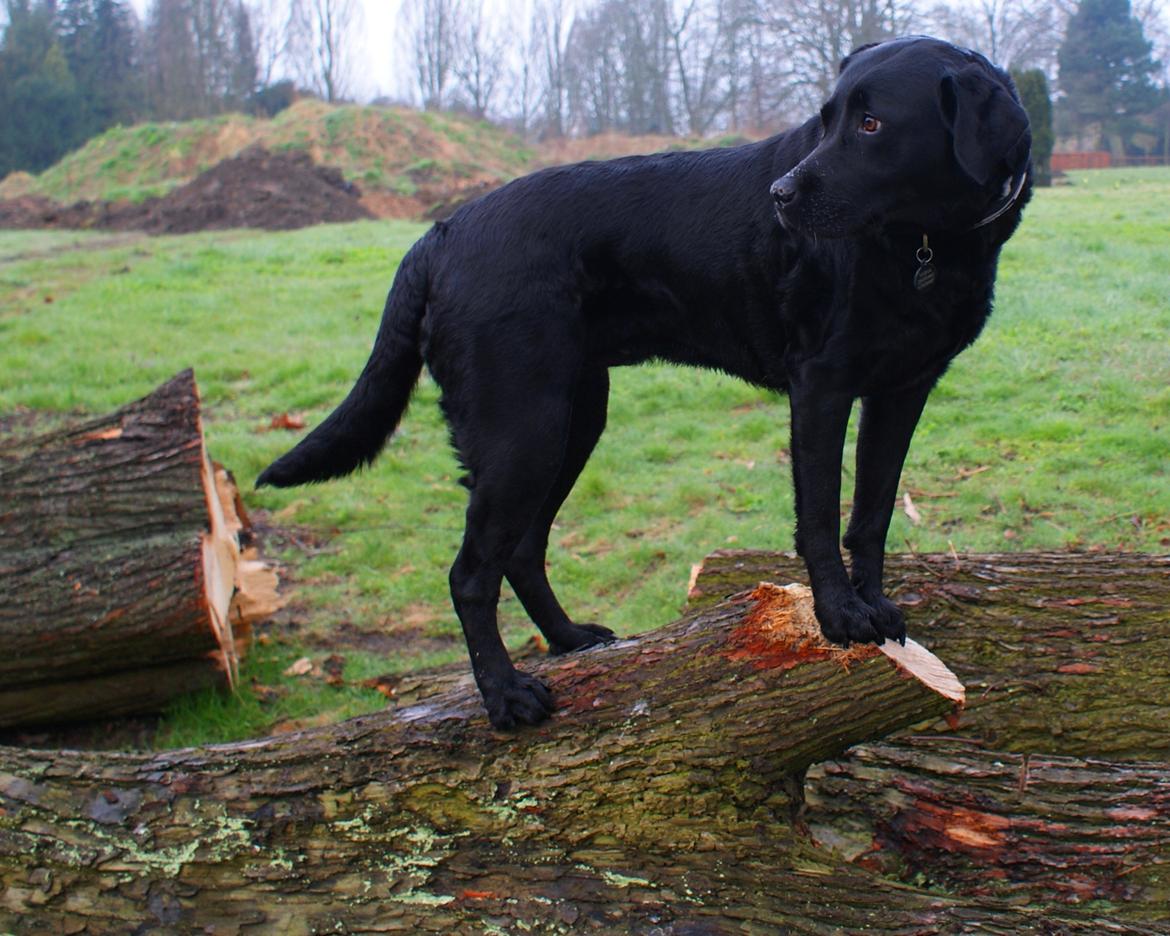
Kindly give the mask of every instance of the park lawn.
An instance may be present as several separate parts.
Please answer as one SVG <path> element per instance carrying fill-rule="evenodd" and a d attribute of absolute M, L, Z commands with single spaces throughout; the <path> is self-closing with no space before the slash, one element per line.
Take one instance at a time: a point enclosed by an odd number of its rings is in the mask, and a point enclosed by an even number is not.
<path fill-rule="evenodd" d="M 206 435 L 213 456 L 233 470 L 293 588 L 293 603 L 252 647 L 237 694 L 205 693 L 179 701 L 164 717 L 154 741 L 160 746 L 230 740 L 378 709 L 385 699 L 361 680 L 463 658 L 462 638 L 447 596 L 447 569 L 459 543 L 465 497 L 437 409 L 435 385 L 424 376 L 405 421 L 379 462 L 359 476 L 306 489 L 250 491 L 250 480 L 298 435 L 267 429 L 272 417 L 289 410 L 315 424 L 345 395 L 368 353 L 392 272 L 423 226 L 386 220 L 281 233 L 238 231 L 169 237 L 73 232 L 0 232 L 0 432 L 29 431 L 73 414 L 105 412 L 144 394 L 185 366 L 194 366 L 204 401 Z M 1166 552 L 1170 544 L 1170 283 L 1165 264 L 1170 225 L 1170 169 L 1078 172 L 1069 185 L 1038 192 L 1003 257 L 995 312 L 979 342 L 958 359 L 936 389 L 919 428 L 902 481 L 920 520 L 897 510 L 887 546 L 892 550 L 999 551 L 1071 547 Z M 552 532 L 551 578 L 569 612 L 628 634 L 661 625 L 680 612 L 691 565 L 718 547 L 790 548 L 793 528 L 786 401 L 722 375 L 657 365 L 614 371 L 609 428 Z M 301 655 L 319 662 L 333 652 L 345 657 L 344 686 L 282 674 Z M 516 600 L 505 590 L 500 619 L 508 644 L 519 647 L 533 632 Z"/>

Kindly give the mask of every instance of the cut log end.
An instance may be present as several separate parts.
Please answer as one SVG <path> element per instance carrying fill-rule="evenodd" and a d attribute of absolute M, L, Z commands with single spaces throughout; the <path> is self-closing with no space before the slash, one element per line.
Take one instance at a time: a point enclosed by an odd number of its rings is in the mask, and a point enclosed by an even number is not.
<path fill-rule="evenodd" d="M 855 644 L 847 648 L 834 645 L 825 639 L 815 615 L 812 591 L 807 586 L 796 584 L 781 586 L 762 581 L 747 597 L 755 604 L 745 617 L 743 628 L 745 632 L 744 654 L 758 653 L 761 659 L 787 668 L 805 660 L 819 659 L 834 660 L 846 671 L 853 665 L 885 655 L 903 675 L 916 679 L 927 688 L 960 706 L 965 702 L 965 689 L 953 672 L 936 656 L 920 644 L 908 639 L 905 646 L 889 639 L 881 645 Z"/>
<path fill-rule="evenodd" d="M 249 637 L 252 623 L 270 616 L 283 606 L 284 600 L 277 594 L 278 576 L 269 564 L 260 559 L 257 548 L 241 548 L 241 535 L 249 526 L 234 478 L 223 466 L 212 461 L 204 449 L 201 478 L 208 509 L 208 528 L 202 540 L 205 591 L 210 626 L 220 649 L 212 655 L 225 674 L 230 686 L 234 688 L 238 674 L 238 662 Z"/>

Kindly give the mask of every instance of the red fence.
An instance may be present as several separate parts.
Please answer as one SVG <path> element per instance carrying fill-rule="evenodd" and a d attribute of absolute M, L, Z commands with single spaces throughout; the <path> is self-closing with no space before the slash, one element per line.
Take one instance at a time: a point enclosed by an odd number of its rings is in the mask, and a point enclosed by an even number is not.
<path fill-rule="evenodd" d="M 1062 172 L 1070 170 L 1108 168 L 1114 164 L 1110 152 L 1106 151 L 1085 151 L 1081 152 L 1052 153 L 1050 163 L 1052 172 Z"/>
<path fill-rule="evenodd" d="M 1149 166 L 1168 165 L 1170 161 L 1165 155 L 1132 156 L 1114 157 L 1107 151 L 1083 151 L 1077 152 L 1052 153 L 1050 164 L 1052 172 L 1062 172 L 1070 170 L 1118 167 Z"/>

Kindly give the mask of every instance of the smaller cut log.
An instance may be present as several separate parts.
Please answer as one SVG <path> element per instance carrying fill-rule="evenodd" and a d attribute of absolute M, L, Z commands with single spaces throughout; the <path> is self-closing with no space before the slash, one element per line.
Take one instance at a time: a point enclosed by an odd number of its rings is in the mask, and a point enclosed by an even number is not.
<path fill-rule="evenodd" d="M 0 444 L 0 645 L 0 728 L 156 710 L 175 694 L 214 683 L 231 684 L 252 621 L 277 608 L 274 575 L 240 539 L 248 523 L 229 474 L 209 460 L 203 440 L 198 393 L 192 372 L 187 369 L 146 397 L 108 415 L 33 438 Z"/>

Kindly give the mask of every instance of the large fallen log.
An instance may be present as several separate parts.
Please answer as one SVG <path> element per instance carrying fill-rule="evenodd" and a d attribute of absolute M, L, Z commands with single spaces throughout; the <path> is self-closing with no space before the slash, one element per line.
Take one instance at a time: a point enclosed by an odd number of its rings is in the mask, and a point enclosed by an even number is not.
<path fill-rule="evenodd" d="M 813 931 L 862 925 L 878 930 L 981 927 L 984 932 L 1038 931 L 1054 918 L 995 902 L 956 900 L 889 884 L 816 850 L 801 831 L 801 775 L 815 761 L 837 756 L 853 743 L 952 712 L 961 690 L 935 659 L 898 648 L 832 648 L 819 643 L 807 589 L 765 587 L 643 637 L 535 666 L 562 704 L 549 723 L 514 734 L 491 730 L 469 677 L 416 704 L 323 729 L 247 743 L 146 755 L 0 750 L 0 922 L 27 932 L 85 926 L 96 933 L 152 925 L 231 932 L 248 925 L 283 932 L 313 932 L 335 927 L 452 932 L 510 924 L 567 931 L 590 920 L 613 928 L 702 925 L 698 932 L 736 932 L 746 921 Z M 1058 918 L 1089 931 L 1093 916 L 1070 910 Z"/>
<path fill-rule="evenodd" d="M 888 744 L 864 745 L 853 757 L 830 752 L 952 705 L 868 647 L 856 658 L 786 633 L 785 590 L 763 588 L 695 611 L 659 633 L 536 666 L 563 704 L 548 724 L 513 735 L 490 730 L 468 676 L 404 679 L 394 690 L 397 710 L 314 731 L 249 743 L 144 756 L 0 750 L 0 925 L 23 931 L 123 932 L 129 929 L 308 932 L 330 929 L 441 932 L 610 932 L 1167 933 L 1163 915 L 1115 903 L 1131 895 L 1115 889 L 1084 905 L 1046 902 L 1026 890 L 975 892 L 979 866 L 1004 880 L 1020 871 L 993 856 L 1020 846 L 1029 871 L 1046 859 L 1012 822 L 1040 802 L 1056 803 L 1062 763 L 1005 759 L 1003 768 L 945 747 L 881 756 Z M 1102 881 L 1110 872 L 1138 883 L 1165 855 L 1157 833 L 1126 849 L 1110 843 L 1101 816 L 1127 837 L 1161 818 L 1161 804 L 1138 816 L 1120 790 L 1165 794 L 1155 769 L 1130 773 L 1113 785 L 1108 771 L 1089 765 L 1094 787 L 1065 811 L 1083 813 L 1088 841 L 1071 873 Z M 978 847 L 994 818 L 977 810 L 996 803 L 1006 776 L 1019 787 L 1021 774 L 1038 799 L 1009 800 L 1002 850 Z M 924 862 L 943 856 L 943 874 L 926 889 L 894 880 L 884 852 Z M 961 799 L 964 771 L 973 776 L 971 798 Z M 1094 845 L 1102 849 L 1102 869 L 1090 865 Z"/>
<path fill-rule="evenodd" d="M 0 443 L 0 657 L 0 727 L 152 711 L 180 692 L 217 682 L 230 683 L 251 621 L 275 609 L 275 577 L 250 549 L 240 547 L 248 523 L 229 476 L 210 462 L 203 441 L 198 392 L 190 369 L 147 396 L 111 414 L 34 438 Z"/>

